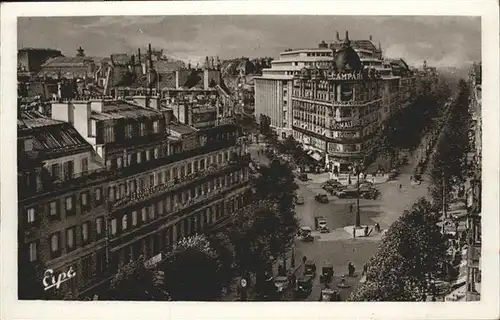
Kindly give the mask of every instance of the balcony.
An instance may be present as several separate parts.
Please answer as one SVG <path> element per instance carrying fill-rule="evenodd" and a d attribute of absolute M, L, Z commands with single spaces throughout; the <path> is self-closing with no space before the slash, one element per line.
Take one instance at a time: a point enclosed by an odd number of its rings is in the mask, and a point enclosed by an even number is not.
<path fill-rule="evenodd" d="M 131 205 L 139 203 L 159 196 L 170 191 L 181 188 L 188 185 L 201 180 L 211 175 L 218 173 L 222 173 L 232 168 L 240 166 L 244 166 L 248 164 L 250 160 L 250 155 L 246 155 L 242 156 L 238 156 L 226 165 L 221 165 L 213 164 L 208 168 L 206 170 L 194 172 L 180 179 L 175 179 L 175 181 L 170 181 L 161 185 L 155 186 L 141 192 L 135 193 L 132 195 L 119 200 L 112 204 L 111 211 L 116 211 L 122 209 Z"/>
<path fill-rule="evenodd" d="M 120 234 L 117 236 L 110 239 L 111 246 L 113 247 L 112 251 L 116 251 L 117 247 L 121 247 L 137 240 L 147 235 L 155 232 L 159 226 L 168 223 L 168 222 L 181 216 L 186 212 L 193 212 L 202 208 L 206 205 L 219 199 L 224 198 L 231 192 L 245 187 L 249 187 L 250 180 L 245 180 L 247 181 L 234 182 L 222 189 L 215 190 L 212 192 L 191 199 L 184 203 L 179 203 L 175 205 L 172 211 L 161 216 L 157 219 L 137 229 L 132 230 L 124 234 Z"/>
<path fill-rule="evenodd" d="M 328 155 L 330 156 L 337 157 L 351 157 L 360 158 L 364 156 L 364 151 L 328 151 Z"/>
<path fill-rule="evenodd" d="M 19 186 L 19 199 L 22 200 L 37 196 L 42 196 L 51 192 L 63 190 L 69 191 L 73 188 L 83 186 L 81 185 L 102 181 L 112 177 L 113 173 L 108 171 L 104 168 L 100 168 L 98 169 L 81 173 L 77 173 L 67 176 L 63 179 L 54 179 L 46 169 L 43 169 L 41 173 L 41 183 L 36 186 Z"/>

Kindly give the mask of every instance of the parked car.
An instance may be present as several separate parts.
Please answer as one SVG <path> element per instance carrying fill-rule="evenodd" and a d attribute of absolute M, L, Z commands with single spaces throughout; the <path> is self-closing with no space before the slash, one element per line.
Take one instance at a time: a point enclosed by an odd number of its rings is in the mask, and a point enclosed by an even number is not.
<path fill-rule="evenodd" d="M 318 194 L 315 196 L 315 200 L 321 203 L 327 203 L 329 202 L 328 197 L 326 194 Z"/>
<path fill-rule="evenodd" d="M 303 205 L 305 202 L 304 197 L 299 195 L 300 196 L 297 196 L 296 204 L 301 205 Z"/>
<path fill-rule="evenodd" d="M 305 173 L 301 173 L 300 175 L 299 173 L 298 179 L 302 181 L 308 181 L 309 179 L 307 174 Z"/>
<path fill-rule="evenodd" d="M 311 228 L 306 226 L 303 226 L 299 228 L 298 234 L 302 241 L 309 242 L 313 242 L 314 240 L 314 238 L 311 233 L 312 233 L 312 229 Z"/>
<path fill-rule="evenodd" d="M 298 298 L 302 298 L 307 297 L 311 293 L 312 289 L 313 278 L 309 276 L 305 276 L 303 277 L 299 277 L 297 280 L 297 284 L 295 292 L 296 297 Z"/>
<path fill-rule="evenodd" d="M 329 232 L 326 219 L 323 217 L 315 217 L 315 226 L 316 230 L 318 230 L 323 233 L 328 232 Z"/>
<path fill-rule="evenodd" d="M 275 278 L 274 284 L 276 288 L 277 293 L 282 293 L 286 291 L 289 285 L 289 282 L 287 277 L 285 276 L 279 276 Z"/>

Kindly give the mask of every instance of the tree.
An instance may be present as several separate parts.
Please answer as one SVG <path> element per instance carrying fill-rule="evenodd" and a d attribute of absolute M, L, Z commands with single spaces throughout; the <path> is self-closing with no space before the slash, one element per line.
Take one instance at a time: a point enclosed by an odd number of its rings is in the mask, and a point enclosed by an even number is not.
<path fill-rule="evenodd" d="M 281 228 L 278 232 L 282 240 L 280 244 L 283 253 L 290 248 L 298 228 L 298 221 L 295 216 L 296 190 L 299 188 L 295 182 L 293 173 L 289 165 L 277 160 L 271 162 L 269 167 L 263 166 L 260 170 L 260 177 L 255 181 L 256 199 L 269 200 L 277 205 L 278 218 L 281 224 Z"/>
<path fill-rule="evenodd" d="M 169 295 L 164 289 L 162 283 L 157 281 L 158 274 L 144 266 L 144 260 L 142 256 L 137 260 L 129 263 L 119 268 L 118 272 L 112 280 L 110 284 L 109 295 L 106 299 L 113 300 L 125 300 L 144 301 L 157 300 L 162 301 L 169 299 Z"/>
<path fill-rule="evenodd" d="M 468 148 L 468 107 L 469 91 L 467 85 L 464 80 L 459 80 L 459 93 L 451 108 L 449 116 L 444 125 L 442 136 L 437 144 L 431 175 L 433 186 L 432 193 L 434 200 L 437 205 L 441 206 L 442 202 L 442 193 L 443 179 L 448 191 L 445 195 L 448 199 L 452 184 L 461 183 L 465 180 L 466 164 L 465 158 Z"/>
<path fill-rule="evenodd" d="M 410 211 L 406 211 L 388 230 L 377 252 L 368 263 L 366 282 L 362 285 L 351 295 L 350 299 L 356 301 L 418 301 L 428 289 L 429 279 L 435 277 L 439 270 L 439 263 L 445 256 L 445 242 L 439 228 L 436 224 L 439 218 L 437 214 L 433 213 L 431 203 L 422 197 L 412 207 Z"/>
<path fill-rule="evenodd" d="M 228 287 L 232 279 L 234 274 L 235 256 L 235 248 L 230 239 L 228 232 L 218 232 L 212 235 L 208 235 L 208 239 L 212 248 L 214 249 L 218 257 L 219 267 L 221 278 L 222 285 Z"/>
<path fill-rule="evenodd" d="M 222 267 L 220 263 L 218 253 L 214 250 L 206 237 L 202 235 L 197 235 L 192 237 L 184 238 L 178 242 L 172 253 L 169 254 L 164 265 L 164 270 L 166 277 L 166 288 L 173 300 L 192 301 L 210 301 L 215 300 L 220 297 L 222 288 L 225 281 L 222 272 Z"/>

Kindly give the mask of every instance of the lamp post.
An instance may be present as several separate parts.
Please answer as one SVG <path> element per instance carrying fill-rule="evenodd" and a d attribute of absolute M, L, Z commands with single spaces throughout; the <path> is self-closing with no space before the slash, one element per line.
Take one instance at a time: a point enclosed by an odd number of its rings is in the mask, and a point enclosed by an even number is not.
<path fill-rule="evenodd" d="M 361 227 L 360 220 L 360 176 L 362 169 L 363 168 L 359 165 L 349 166 L 350 171 L 355 175 L 357 175 L 357 194 L 356 201 L 357 199 L 356 206 L 355 225 L 356 229 Z"/>

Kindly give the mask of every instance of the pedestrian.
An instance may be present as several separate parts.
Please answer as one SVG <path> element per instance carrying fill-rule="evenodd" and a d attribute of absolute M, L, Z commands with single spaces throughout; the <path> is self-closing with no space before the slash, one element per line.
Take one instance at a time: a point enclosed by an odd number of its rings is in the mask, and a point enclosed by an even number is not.
<path fill-rule="evenodd" d="M 353 238 L 356 238 L 356 228 L 354 225 L 353 230 Z"/>
<path fill-rule="evenodd" d="M 402 188 L 402 184 L 400 184 L 399 187 L 400 191 Z"/>
<path fill-rule="evenodd" d="M 368 233 L 369 229 L 368 226 L 365 226 L 364 231 L 365 238 L 367 235 L 368 237 Z"/>
<path fill-rule="evenodd" d="M 410 176 L 410 182 L 413 181 L 413 176 Z"/>
<path fill-rule="evenodd" d="M 363 271 L 362 275 L 366 275 L 367 273 L 367 264 L 366 262 L 363 266 Z"/>
<path fill-rule="evenodd" d="M 380 233 L 380 226 L 378 222 L 375 224 L 375 229 L 377 233 Z"/>
<path fill-rule="evenodd" d="M 305 256 L 303 256 L 302 260 L 304 265 L 305 264 L 307 260 L 307 257 Z"/>
<path fill-rule="evenodd" d="M 353 203 L 351 203 L 350 206 L 350 211 L 352 214 L 353 208 Z"/>

